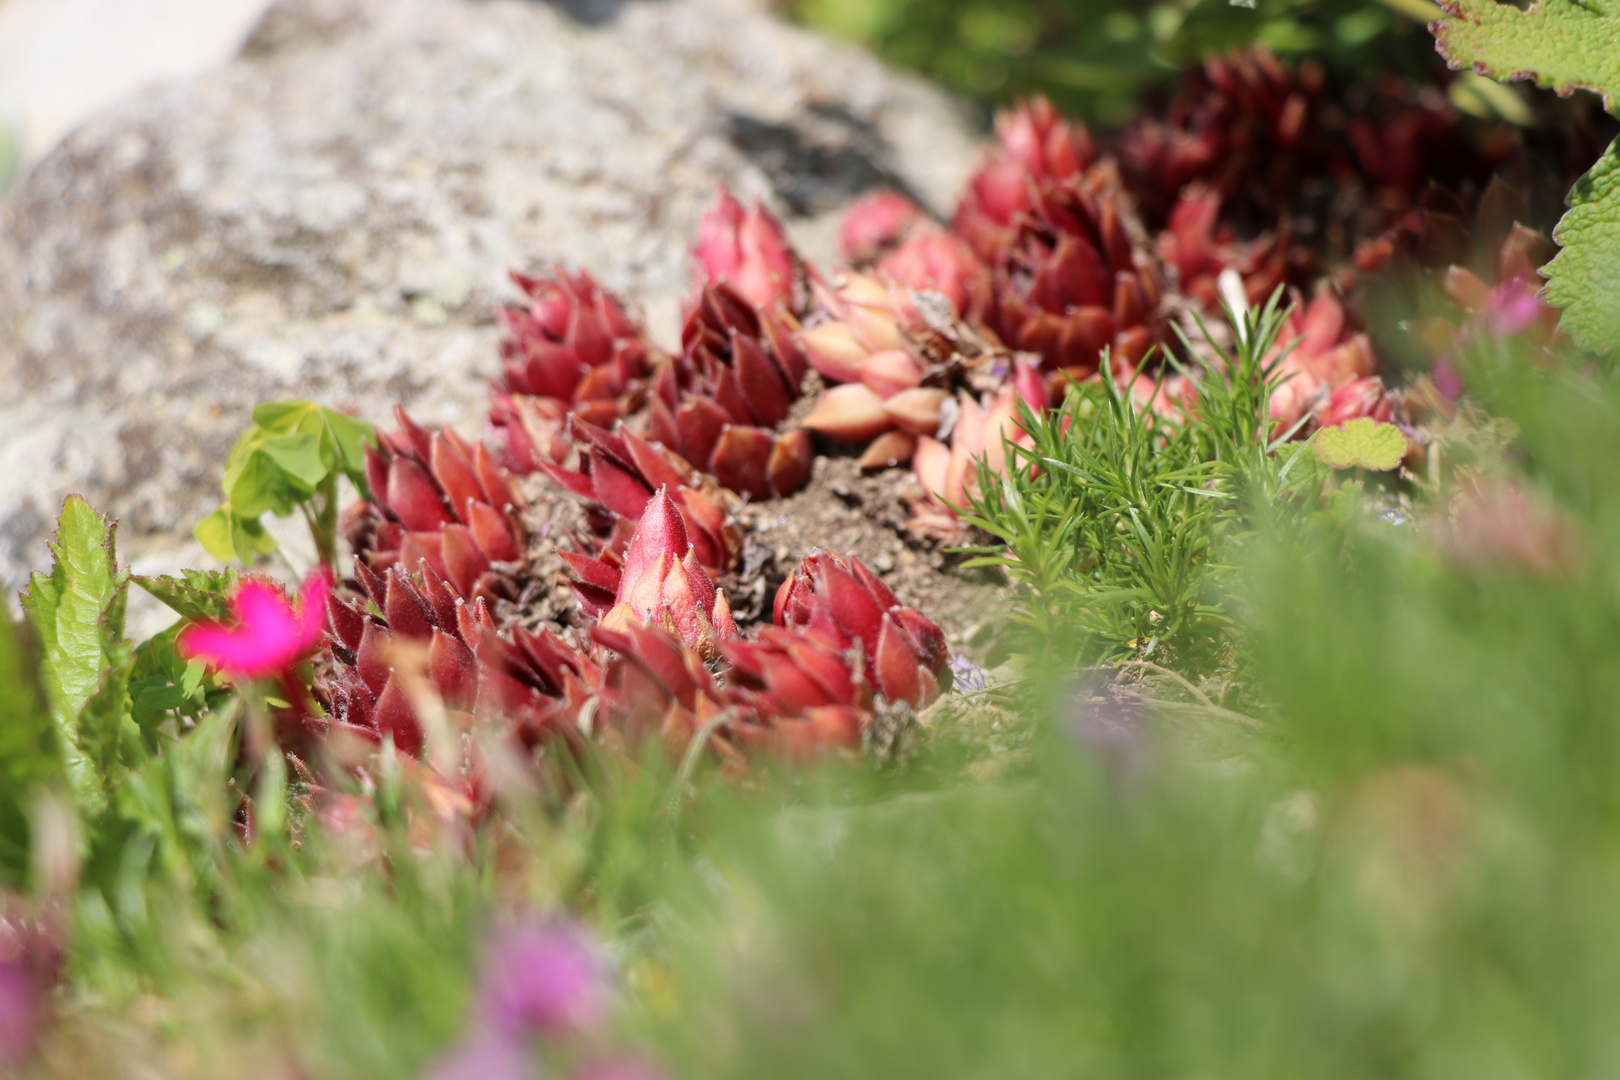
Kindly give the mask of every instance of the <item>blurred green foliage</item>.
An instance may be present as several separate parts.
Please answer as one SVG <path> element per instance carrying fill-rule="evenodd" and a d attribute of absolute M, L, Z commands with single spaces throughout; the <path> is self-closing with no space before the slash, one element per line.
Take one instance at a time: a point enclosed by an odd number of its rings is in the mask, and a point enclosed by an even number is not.
<path fill-rule="evenodd" d="M 1546 368 L 1492 345 L 1465 364 L 1470 391 L 1522 432 L 1502 476 L 1526 497 L 1518 512 L 1484 520 L 1449 517 L 1459 486 L 1423 492 L 1424 517 L 1382 514 L 1364 482 L 1336 473 L 1318 502 L 1250 495 L 1253 530 L 1233 556 L 1245 648 L 1241 679 L 1265 706 L 1228 710 L 1246 691 L 1205 681 L 1203 702 L 1170 679 L 1137 687 L 1183 704 L 1109 698 L 1109 673 L 1064 688 L 1032 668 L 1029 695 L 1041 731 L 1027 770 L 995 784 L 890 799 L 847 775 L 803 787 L 787 809 L 743 797 L 716 804 L 704 872 L 688 875 L 667 936 L 682 1007 L 646 1025 L 690 1077 L 1291 1077 L 1592 1076 L 1620 1061 L 1613 1011 L 1620 965 L 1619 731 L 1612 710 L 1620 686 L 1620 383 L 1610 369 Z"/>
<path fill-rule="evenodd" d="M 1425 0 L 1260 0 L 1238 7 L 1224 0 L 1164 0 L 1155 4 L 1125 0 L 780 0 L 788 14 L 816 29 L 865 44 L 896 65 L 917 69 L 970 97 L 995 104 L 1033 93 L 1047 94 L 1066 112 L 1106 123 L 1121 123 L 1131 115 L 1142 92 L 1174 77 L 1178 67 L 1255 42 L 1284 54 L 1312 54 L 1335 70 L 1350 74 L 1372 70 L 1427 71 L 1437 63 L 1424 23 L 1440 12 Z"/>
<path fill-rule="evenodd" d="M 508 786 L 474 833 L 444 821 L 426 768 L 386 761 L 335 793 L 357 811 L 338 829 L 306 813 L 303 787 L 279 754 L 243 756 L 252 707 L 218 700 L 181 729 L 179 712 L 115 748 L 118 784 L 72 806 L 78 836 L 68 972 L 46 1075 L 104 1075 L 133 1060 L 163 1075 L 415 1077 L 465 1029 L 485 933 L 512 906 L 584 912 L 608 936 L 621 979 L 617 1031 L 685 1077 L 1389 1076 L 1600 1076 L 1620 1052 L 1611 1012 L 1620 960 L 1619 730 L 1611 719 L 1620 681 L 1620 382 L 1609 367 L 1534 362 L 1510 340 L 1480 340 L 1457 360 L 1471 397 L 1428 446 L 1442 468 L 1394 481 L 1325 470 L 1299 445 L 1268 453 L 1266 380 L 1210 379 L 1184 441 L 1170 465 L 1205 462 L 1214 519 L 1159 521 L 1148 538 L 1218 568 L 1192 596 L 1221 610 L 1226 649 L 1211 668 L 1079 670 L 1027 651 L 1013 678 L 929 714 L 916 757 L 899 769 L 853 760 L 766 763 L 745 783 L 674 773 L 654 744 L 640 757 L 589 755 L 564 786 Z M 1048 466 L 1123 463 L 1145 486 L 1170 481 L 1132 449 L 1142 429 L 1105 384 L 1050 449 Z M 1118 529 L 1098 589 L 1154 570 L 1118 499 L 1153 500 L 1124 476 L 1102 502 Z M 1489 484 L 1513 485 L 1524 497 L 1512 513 L 1469 525 L 1458 500 Z M 80 573 L 112 576 L 110 528 L 84 517 Z M 1252 316 L 1228 369 L 1251 374 L 1269 346 L 1265 314 Z M 0 744 L 7 768 L 39 759 L 41 699 L 23 694 L 35 735 Z M 252 792 L 258 835 L 246 846 L 230 820 L 241 792 Z M 1106 608 L 1118 598 L 1080 590 L 1063 602 Z M 22 664 L 18 642 L 0 637 L 0 661 Z M 39 791 L 73 799 L 44 769 Z"/>

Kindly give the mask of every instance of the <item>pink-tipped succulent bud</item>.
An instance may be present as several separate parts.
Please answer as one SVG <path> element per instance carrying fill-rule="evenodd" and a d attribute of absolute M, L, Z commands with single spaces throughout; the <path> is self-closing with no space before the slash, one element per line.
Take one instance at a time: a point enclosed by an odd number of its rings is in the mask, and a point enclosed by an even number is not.
<path fill-rule="evenodd" d="M 1030 210 L 1041 188 L 1076 181 L 1098 156 L 1088 130 L 1062 120 L 1046 99 L 1037 97 L 998 115 L 996 125 L 998 144 L 985 165 L 971 180 L 953 221 L 953 229 L 987 259 L 1005 243 L 1005 233 L 1020 215 Z"/>
<path fill-rule="evenodd" d="M 527 310 L 505 307 L 498 311 L 504 332 L 501 350 L 504 361 L 503 388 L 514 393 L 549 398 L 572 404 L 593 401 L 611 402 L 626 391 L 630 382 L 647 373 L 649 349 L 639 329 L 629 319 L 620 303 L 584 272 L 574 276 L 557 267 L 548 277 L 532 278 L 513 272 L 512 279 L 525 293 L 530 305 Z"/>
<path fill-rule="evenodd" d="M 897 349 L 889 349 L 871 353 L 862 364 L 861 381 L 871 388 L 882 398 L 886 399 L 904 390 L 915 388 L 919 386 L 925 373 L 921 364 L 908 351 Z"/>
<path fill-rule="evenodd" d="M 717 480 L 732 491 L 757 499 L 788 496 L 808 483 L 813 462 L 813 449 L 808 431 L 797 429 L 778 436 L 757 427 L 726 425 L 710 457 L 709 468 Z"/>
<path fill-rule="evenodd" d="M 1061 181 L 1075 177 L 1098 157 L 1095 145 L 1085 125 L 1063 120 L 1047 98 L 1036 96 L 996 116 L 996 134 L 1001 148 L 1009 160 L 1019 163 L 1038 181 Z"/>
<path fill-rule="evenodd" d="M 1013 388 L 1021 400 L 1039 419 L 1050 405 L 1050 393 L 1046 380 L 1042 375 L 1038 363 L 1024 356 L 1019 356 L 1014 359 Z"/>
<path fill-rule="evenodd" d="M 1375 376 L 1348 382 L 1332 392 L 1318 419 L 1318 424 L 1323 427 L 1340 425 L 1351 419 L 1365 417 L 1386 423 L 1394 417 L 1396 402 L 1384 387 L 1382 380 Z"/>
<path fill-rule="evenodd" d="M 718 502 L 713 483 L 697 476 L 686 463 L 661 450 L 622 426 L 612 432 L 575 419 L 572 430 L 580 444 L 580 470 L 574 473 L 545 462 L 545 471 L 567 490 L 609 512 L 615 521 L 624 521 L 626 532 L 643 516 L 657 488 L 667 488 L 685 516 L 688 536 L 702 565 L 721 570 L 735 561 L 737 542 L 727 524 L 726 514 Z"/>
<path fill-rule="evenodd" d="M 747 302 L 758 308 L 772 308 L 780 302 L 792 303 L 795 258 L 782 227 L 757 200 L 746 212 L 723 185 L 717 189 L 715 201 L 700 223 L 698 240 L 694 253 L 706 282 L 727 283 Z"/>
<path fill-rule="evenodd" d="M 946 390 L 933 387 L 918 387 L 898 392 L 883 403 L 885 411 L 901 431 L 920 436 L 931 436 L 937 434 L 942 418 L 943 405 L 950 395 Z"/>
<path fill-rule="evenodd" d="M 894 426 L 895 422 L 885 408 L 883 398 L 863 383 L 848 383 L 824 391 L 809 414 L 802 420 L 803 426 L 839 442 L 862 445 Z"/>
<path fill-rule="evenodd" d="M 1324 289 L 1302 310 L 1296 305 L 1285 321 L 1268 360 L 1293 345 L 1279 368 L 1283 373 L 1295 375 L 1291 390 L 1287 385 L 1273 397 L 1273 416 L 1302 415 L 1318 391 L 1328 394 L 1350 382 L 1375 375 L 1378 367 L 1377 357 L 1366 334 L 1353 331 L 1349 325 L 1343 305 L 1330 291 Z"/>
<path fill-rule="evenodd" d="M 834 382 L 846 383 L 859 381 L 863 363 L 871 351 L 857 339 L 852 329 L 842 322 L 827 322 L 802 332 L 800 342 L 811 365 L 826 378 Z"/>
<path fill-rule="evenodd" d="M 839 235 L 840 250 L 846 260 L 854 265 L 869 263 L 887 250 L 895 246 L 924 215 L 916 204 L 904 196 L 889 190 L 882 190 L 857 199 L 847 210 Z"/>
<path fill-rule="evenodd" d="M 913 472 L 924 492 L 937 502 L 949 500 L 960 506 L 959 497 L 952 499 L 949 486 L 950 476 L 951 450 L 947 445 L 932 437 L 925 435 L 918 438 L 912 459 Z"/>
<path fill-rule="evenodd" d="M 539 470 L 543 462 L 561 463 L 566 460 L 571 444 L 567 436 L 569 409 L 559 400 L 519 394 L 492 394 L 489 423 L 504 445 L 503 463 L 516 474 L 525 475 Z"/>
<path fill-rule="evenodd" d="M 1031 434 L 1024 426 L 1018 411 L 1019 398 L 1013 386 L 1006 386 L 999 391 L 984 416 L 983 457 L 993 474 L 1002 476 L 1007 466 L 1007 442 L 1020 446 L 1030 446 L 1033 442 Z M 976 468 L 970 471 L 967 483 L 976 487 Z"/>
<path fill-rule="evenodd" d="M 853 382 L 862 378 L 869 359 L 873 354 L 906 351 L 909 343 L 902 324 L 916 321 L 917 316 L 910 303 L 877 278 L 847 272 L 836 289 L 817 288 L 817 298 L 829 319 L 799 333 L 799 342 L 809 363 L 826 378 L 835 382 Z"/>
<path fill-rule="evenodd" d="M 1273 431 L 1279 433 L 1291 428 L 1324 401 L 1329 392 L 1317 375 L 1291 354 L 1278 366 L 1277 377 L 1281 380 L 1270 395 L 1269 414 L 1275 422 Z"/>
<path fill-rule="evenodd" d="M 858 464 L 863 472 L 871 472 L 904 464 L 910 461 L 916 448 L 916 436 L 906 432 L 895 430 L 880 435 L 870 443 L 859 459 Z"/>
<path fill-rule="evenodd" d="M 1143 372 L 1135 375 L 1129 386 L 1131 397 L 1140 405 L 1146 406 L 1159 416 L 1168 420 L 1179 420 L 1184 418 L 1188 409 L 1196 401 L 1196 390 L 1192 382 L 1183 375 L 1167 373 L 1161 378 Z"/>
<path fill-rule="evenodd" d="M 448 427 L 430 432 L 413 423 L 403 410 L 396 407 L 399 432 L 380 436 L 378 447 L 366 449 L 366 463 L 373 499 L 349 524 L 350 539 L 374 569 L 383 570 L 399 562 L 412 569 L 424 558 L 441 577 L 449 577 L 463 596 L 497 598 L 508 593 L 511 582 L 497 566 L 521 560 L 525 540 L 509 475 L 495 463 L 482 444 L 470 444 Z"/>
<path fill-rule="evenodd" d="M 1064 369 L 1081 378 L 1096 371 L 1102 349 L 1108 348 L 1115 363 L 1134 368 L 1162 333 L 1157 311 L 1162 290 L 1159 272 L 1149 254 L 1135 248 L 1124 220 L 1129 212 L 1116 188 L 1084 178 L 1042 187 L 1033 194 L 1031 204 L 985 256 L 989 265 L 995 306 L 986 319 L 1004 342 L 1016 349 L 1040 354 L 1047 369 Z"/>
<path fill-rule="evenodd" d="M 881 276 L 915 290 L 931 290 L 944 296 L 959 315 L 969 318 L 977 317 L 985 305 L 986 270 L 971 248 L 961 239 L 928 222 L 917 226 L 897 248 L 882 257 L 875 266 L 876 272 Z"/>
<path fill-rule="evenodd" d="M 1539 299 L 1537 286 L 1520 277 L 1513 277 L 1491 289 L 1478 307 L 1477 320 L 1484 333 L 1492 338 L 1517 336 L 1546 321 L 1551 309 Z"/>
<path fill-rule="evenodd" d="M 694 554 L 680 510 L 662 487 L 649 503 L 627 548 L 614 604 L 601 621 L 609 630 L 650 623 L 660 625 L 706 656 L 714 655 L 718 642 L 737 637 L 737 629 L 723 592 L 717 590 Z"/>
<path fill-rule="evenodd" d="M 743 745 L 775 748 L 800 758 L 830 749 L 856 749 L 872 718 L 873 693 L 862 662 L 851 663 L 850 652 L 836 649 L 802 631 L 773 627 L 762 630 L 757 642 L 728 642 L 721 649 L 731 667 L 725 697 L 737 718 L 731 729 Z"/>
<path fill-rule="evenodd" d="M 777 626 L 798 629 L 828 649 L 841 652 L 858 644 L 875 685 L 888 698 L 921 706 L 930 702 L 949 681 L 948 658 L 943 631 L 914 609 L 902 607 L 887 586 L 858 560 L 823 552 L 806 557 L 780 588 L 774 602 L 773 621 Z"/>

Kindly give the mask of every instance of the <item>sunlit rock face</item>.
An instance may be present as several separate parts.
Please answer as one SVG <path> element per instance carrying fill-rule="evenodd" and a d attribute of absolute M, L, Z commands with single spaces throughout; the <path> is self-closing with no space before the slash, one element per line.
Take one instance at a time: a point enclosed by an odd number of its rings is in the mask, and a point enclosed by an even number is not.
<path fill-rule="evenodd" d="M 947 209 L 975 161 L 979 140 L 969 117 L 950 99 L 854 50 L 783 25 L 741 0 L 660 0 L 559 4 L 518 0 L 287 0 L 274 6 L 235 61 L 216 73 L 142 92 L 92 119 L 17 181 L 0 205 L 0 576 L 14 589 L 23 570 L 42 564 L 50 523 L 64 494 L 77 490 L 121 519 L 121 553 L 154 568 L 206 561 L 188 532 L 214 505 L 224 457 L 258 401 L 307 396 L 381 422 L 396 399 L 425 421 L 452 421 L 477 434 L 489 379 L 498 371 L 496 302 L 515 294 L 505 271 L 568 263 L 642 305 L 653 332 L 675 344 L 681 299 L 691 288 L 690 240 L 718 182 L 771 205 L 809 258 L 831 262 L 838 209 L 863 190 L 893 186 L 935 210 Z"/>

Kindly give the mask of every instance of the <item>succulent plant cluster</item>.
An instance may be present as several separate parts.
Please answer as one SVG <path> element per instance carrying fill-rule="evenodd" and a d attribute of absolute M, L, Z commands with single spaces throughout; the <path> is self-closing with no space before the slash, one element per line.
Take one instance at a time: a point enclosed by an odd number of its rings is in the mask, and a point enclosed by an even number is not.
<path fill-rule="evenodd" d="M 748 748 L 858 747 L 881 698 L 921 708 L 950 684 L 943 631 L 914 609 L 905 606 L 859 561 L 823 553 L 811 556 L 785 581 L 772 623 L 751 640 L 743 639 L 725 597 L 699 561 L 681 508 L 663 486 L 647 503 L 620 558 L 609 548 L 594 558 L 571 552 L 567 557 L 587 627 L 572 643 L 548 629 L 497 628 L 484 595 L 469 597 L 422 556 L 412 572 L 394 552 L 364 551 L 355 559 L 356 596 L 334 595 L 327 603 L 330 660 L 316 687 L 328 715 L 314 726 L 324 736 L 352 736 L 367 745 L 388 739 L 409 755 L 424 751 L 429 710 L 442 710 L 465 730 L 476 716 L 499 717 L 510 737 L 529 751 L 548 739 L 577 740 L 586 726 L 632 741 L 657 733 L 676 752 L 713 721 L 714 747 L 735 757 Z"/>
<path fill-rule="evenodd" d="M 335 729 L 421 752 L 426 708 L 509 716 L 515 739 L 658 736 L 678 750 L 701 732 L 718 754 L 739 759 L 752 749 L 858 745 L 885 702 L 924 707 L 950 682 L 945 634 L 857 560 L 816 551 L 783 581 L 767 626 L 741 626 L 719 582 L 741 560 L 740 504 L 791 496 L 810 480 L 817 451 L 857 450 L 864 470 L 909 465 L 915 478 L 914 529 L 949 536 L 986 467 L 994 475 L 1074 382 L 1111 376 L 1147 406 L 1174 417 L 1192 406 L 1199 357 L 1176 332 L 1230 304 L 1257 304 L 1285 288 L 1295 305 L 1273 359 L 1286 378 L 1271 400 L 1278 428 L 1304 432 L 1358 417 L 1402 420 L 1401 397 L 1381 382 L 1379 354 L 1357 323 L 1360 282 L 1372 274 L 1433 274 L 1457 309 L 1445 323 L 1454 338 L 1484 320 L 1517 333 L 1543 318 L 1523 312 L 1543 243 L 1500 183 L 1475 200 L 1486 248 L 1463 251 L 1462 204 L 1417 189 L 1442 155 L 1465 180 L 1489 164 L 1468 156 L 1448 106 L 1386 85 L 1357 111 L 1327 105 L 1320 73 L 1253 52 L 1209 63 L 1163 113 L 1137 121 L 1108 146 L 1037 99 L 999 116 L 995 141 L 946 224 L 896 192 L 878 191 L 852 205 L 839 236 L 848 268 L 817 268 L 799 256 L 770 211 L 719 192 L 693 247 L 695 274 L 678 350 L 661 350 L 623 304 L 584 272 L 512 277 L 524 299 L 501 312 L 503 369 L 490 399 L 496 454 L 445 429 L 426 431 L 404 415 L 366 459 L 372 497 L 346 518 L 358 557 L 352 586 L 329 603 L 330 659 L 320 690 Z M 500 628 L 492 614 L 517 597 L 530 567 L 517 476 L 542 472 L 586 507 L 587 534 L 561 554 L 580 610 L 573 629 Z M 1355 260 L 1332 265 L 1335 238 L 1307 237 L 1287 196 L 1321 182 L 1354 183 L 1366 193 Z M 1442 327 L 1423 324 L 1443 354 Z"/>

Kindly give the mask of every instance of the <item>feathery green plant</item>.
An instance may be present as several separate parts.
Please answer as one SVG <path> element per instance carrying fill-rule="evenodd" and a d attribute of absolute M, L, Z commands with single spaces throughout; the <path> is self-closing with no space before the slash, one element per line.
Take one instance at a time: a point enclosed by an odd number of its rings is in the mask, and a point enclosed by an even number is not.
<path fill-rule="evenodd" d="M 1067 651 L 1064 660 L 1082 662 L 1154 657 L 1166 646 L 1180 653 L 1206 653 L 1219 644 L 1230 618 L 1212 596 L 1215 577 L 1224 570 L 1223 549 L 1241 530 L 1243 515 L 1234 499 L 1255 484 L 1262 499 L 1281 500 L 1312 476 L 1293 431 L 1273 432 L 1269 412 L 1270 394 L 1286 347 L 1270 359 L 1285 316 L 1278 293 L 1258 311 L 1242 313 L 1233 350 L 1223 351 L 1206 331 L 1208 374 L 1197 385 L 1191 419 L 1166 418 L 1140 402 L 1116 382 L 1105 360 L 1099 382 L 1071 385 L 1062 408 L 1042 419 L 1022 410 L 1019 420 L 1032 439 L 1028 447 L 1006 440 L 1007 468 L 1000 478 L 981 462 L 979 488 L 964 519 L 990 533 L 1000 544 L 976 548 L 968 566 L 1000 566 L 1018 587 L 1018 621 L 1032 634 L 1027 640 Z"/>

